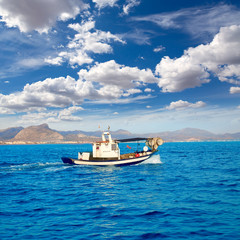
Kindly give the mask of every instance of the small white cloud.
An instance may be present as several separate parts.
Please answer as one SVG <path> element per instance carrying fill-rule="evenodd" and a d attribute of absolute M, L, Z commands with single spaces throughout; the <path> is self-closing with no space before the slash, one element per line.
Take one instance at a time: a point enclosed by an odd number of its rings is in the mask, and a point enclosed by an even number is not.
<path fill-rule="evenodd" d="M 63 116 L 59 119 L 62 121 L 80 121 L 84 120 L 80 117 L 76 116 L 69 115 L 71 116 Z"/>
<path fill-rule="evenodd" d="M 63 63 L 63 59 L 60 57 L 53 58 L 47 57 L 49 58 L 45 58 L 44 61 L 49 64 L 54 65 L 61 65 Z"/>
<path fill-rule="evenodd" d="M 172 102 L 171 102 L 169 106 L 166 107 L 166 109 L 171 110 L 175 110 L 173 109 L 179 110 L 189 108 L 200 108 L 205 106 L 206 105 L 203 101 L 199 101 L 195 103 L 191 103 L 187 101 L 179 100 L 180 101 Z"/>
<path fill-rule="evenodd" d="M 155 91 L 149 88 L 147 88 L 143 91 L 146 92 L 153 92 Z"/>
<path fill-rule="evenodd" d="M 231 87 L 230 89 L 230 93 L 233 94 L 235 94 L 240 93 L 240 87 Z"/>
<path fill-rule="evenodd" d="M 135 94 L 143 92 L 139 89 L 128 89 L 126 93 L 122 95 L 126 97 L 134 94 Z"/>
<path fill-rule="evenodd" d="M 156 52 L 160 52 L 165 50 L 166 48 L 161 45 L 155 48 L 154 49 L 153 51 Z"/>
<path fill-rule="evenodd" d="M 95 4 L 96 2 L 97 7 L 100 9 L 106 7 L 112 7 L 116 6 L 116 2 L 119 0 L 92 0 Z"/>
<path fill-rule="evenodd" d="M 127 4 L 123 6 L 123 14 L 128 15 L 130 11 L 133 7 L 137 6 L 142 2 L 139 0 L 127 0 L 126 3 Z"/>
<path fill-rule="evenodd" d="M 117 112 L 112 113 L 115 115 L 116 115 L 120 114 Z"/>
<path fill-rule="evenodd" d="M 148 105 L 148 106 L 145 107 L 149 109 L 152 107 Z"/>

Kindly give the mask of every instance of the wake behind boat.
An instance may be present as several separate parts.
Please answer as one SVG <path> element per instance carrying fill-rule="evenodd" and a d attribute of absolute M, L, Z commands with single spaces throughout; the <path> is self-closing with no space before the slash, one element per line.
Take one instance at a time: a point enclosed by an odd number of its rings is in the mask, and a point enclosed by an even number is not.
<path fill-rule="evenodd" d="M 92 146 L 92 152 L 78 152 L 78 159 L 75 159 L 67 157 L 62 157 L 63 163 L 70 164 L 84 165 L 101 166 L 120 166 L 137 164 L 142 162 L 148 159 L 157 151 L 158 147 L 163 144 L 163 140 L 160 138 L 136 138 L 117 140 L 113 140 L 109 131 L 102 133 L 102 141 L 95 142 Z M 120 154 L 119 143 L 127 142 L 131 143 L 136 142 L 141 142 L 145 140 L 145 145 L 142 151 L 138 151 L 125 154 Z"/>

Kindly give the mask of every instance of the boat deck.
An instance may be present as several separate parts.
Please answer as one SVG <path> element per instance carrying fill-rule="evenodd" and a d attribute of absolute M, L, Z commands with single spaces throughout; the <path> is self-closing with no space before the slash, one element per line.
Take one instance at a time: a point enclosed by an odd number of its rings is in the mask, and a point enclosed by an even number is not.
<path fill-rule="evenodd" d="M 120 159 L 122 159 L 135 158 L 137 153 L 138 154 L 140 155 L 138 156 L 146 156 L 152 153 L 153 152 L 147 151 L 149 152 L 144 152 L 130 153 L 120 155 Z"/>
<path fill-rule="evenodd" d="M 136 152 L 128 153 L 120 155 L 120 159 L 121 160 L 127 159 L 131 159 L 136 158 L 136 154 L 140 155 L 138 157 L 146 156 L 151 154 L 153 152 L 149 151 L 147 152 Z M 101 161 L 114 161 L 119 160 L 118 158 L 94 158 L 92 154 L 91 154 L 88 161 L 92 161 L 96 162 Z"/>

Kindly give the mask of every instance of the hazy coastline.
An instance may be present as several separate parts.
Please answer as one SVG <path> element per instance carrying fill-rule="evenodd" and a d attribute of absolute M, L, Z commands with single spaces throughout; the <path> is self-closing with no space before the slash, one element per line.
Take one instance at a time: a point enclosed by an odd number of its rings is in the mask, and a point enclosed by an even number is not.
<path fill-rule="evenodd" d="M 35 126 L 30 126 L 25 128 L 21 127 L 9 128 L 0 130 L 0 145 L 12 145 L 47 144 L 79 144 L 92 143 L 101 140 L 102 131 L 101 130 L 89 132 L 80 130 L 70 131 L 60 131 L 52 129 L 46 124 L 43 124 Z M 205 130 L 193 128 L 186 128 L 177 131 L 155 132 L 157 133 L 134 134 L 126 130 L 120 129 L 116 131 L 111 131 L 111 134 L 114 139 L 123 139 L 139 137 L 147 138 L 150 137 L 160 137 L 166 142 L 198 142 L 221 141 L 240 141 L 240 133 L 215 134 Z"/>

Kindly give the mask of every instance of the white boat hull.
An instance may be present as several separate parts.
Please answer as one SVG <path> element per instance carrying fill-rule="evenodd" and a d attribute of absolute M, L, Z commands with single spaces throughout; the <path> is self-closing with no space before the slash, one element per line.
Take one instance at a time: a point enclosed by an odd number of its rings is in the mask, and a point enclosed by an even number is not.
<path fill-rule="evenodd" d="M 63 157 L 62 160 L 64 163 L 71 164 L 82 165 L 101 166 L 120 166 L 137 164 L 142 162 L 150 158 L 153 154 L 154 153 L 150 153 L 150 154 L 142 156 L 132 158 L 116 160 L 88 160 L 74 159 L 66 157 Z"/>

